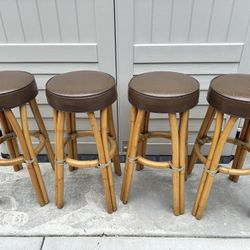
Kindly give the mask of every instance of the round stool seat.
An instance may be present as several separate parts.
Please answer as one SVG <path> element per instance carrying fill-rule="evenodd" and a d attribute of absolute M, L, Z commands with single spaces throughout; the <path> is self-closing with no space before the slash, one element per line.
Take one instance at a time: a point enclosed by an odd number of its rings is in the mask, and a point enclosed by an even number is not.
<path fill-rule="evenodd" d="M 151 72 L 147 73 L 144 73 L 134 77 L 130 82 L 129 85 L 128 95 L 129 101 L 132 105 L 139 109 L 142 109 L 149 112 L 162 113 L 169 113 L 184 112 L 190 109 L 195 106 L 198 102 L 199 94 L 199 83 L 195 79 L 184 74 L 172 72 Z"/>
<path fill-rule="evenodd" d="M 33 76 L 29 73 L 21 71 L 1 71 L 0 74 L 0 110 L 7 109 L 9 109 L 20 106 L 26 103 L 35 98 L 38 93 L 38 92 L 35 80 Z"/>
<path fill-rule="evenodd" d="M 250 118 L 250 75 L 244 74 L 229 74 L 223 75 L 217 77 L 213 79 L 210 85 L 207 97 L 209 104 L 221 112 L 228 114 L 233 115 L 244 118 Z"/>
<path fill-rule="evenodd" d="M 114 78 L 110 75 L 106 73 L 94 71 L 76 71 L 59 75 L 54 77 L 49 80 L 46 86 L 46 93 L 48 102 L 54 109 L 69 112 L 89 112 L 93 111 L 100 110 L 110 105 L 116 100 L 117 96 L 116 87 Z"/>

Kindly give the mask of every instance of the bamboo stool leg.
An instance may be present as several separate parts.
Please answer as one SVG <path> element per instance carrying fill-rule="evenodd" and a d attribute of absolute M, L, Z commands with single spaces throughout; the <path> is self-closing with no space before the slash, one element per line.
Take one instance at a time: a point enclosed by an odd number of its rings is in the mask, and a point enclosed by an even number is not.
<path fill-rule="evenodd" d="M 37 124 L 40 131 L 45 137 L 45 146 L 49 160 L 53 169 L 55 169 L 54 162 L 54 154 L 49 138 L 48 133 L 43 120 L 41 116 L 40 111 L 39 111 L 37 103 L 35 99 L 34 99 L 29 102 L 33 114 Z"/>
<path fill-rule="evenodd" d="M 36 159 L 36 156 L 34 150 L 31 139 L 29 131 L 27 113 L 26 104 L 20 107 L 21 121 L 23 132 L 24 137 L 26 141 L 27 147 L 29 151 L 29 153 L 32 159 Z M 47 192 L 45 186 L 39 166 L 37 160 L 35 160 L 33 163 L 34 168 L 36 173 L 39 184 L 42 192 L 45 204 L 47 204 L 49 201 Z"/>
<path fill-rule="evenodd" d="M 96 115 L 92 112 L 88 112 L 88 118 L 89 120 L 93 131 L 97 146 L 98 156 L 100 164 L 105 164 L 105 158 L 103 146 L 100 132 L 98 128 L 97 123 L 95 116 Z M 105 166 L 105 168 L 101 168 L 101 172 L 103 181 L 104 190 L 106 198 L 106 204 L 108 213 L 112 213 L 113 211 L 112 200 L 111 196 L 109 180 L 108 174 L 108 170 Z"/>
<path fill-rule="evenodd" d="M 247 153 L 247 151 L 241 147 L 239 146 L 238 145 L 235 153 L 234 160 L 232 166 L 233 169 L 242 169 Z M 239 139 L 248 143 L 250 140 L 250 122 L 249 120 L 245 120 L 241 133 Z M 229 178 L 231 180 L 234 182 L 238 182 L 239 178 L 239 176 L 230 175 Z"/>
<path fill-rule="evenodd" d="M 56 140 L 57 129 L 58 113 L 58 111 L 54 109 L 53 110 L 53 120 L 54 134 L 54 138 L 55 145 L 56 147 L 57 138 Z M 55 203 L 57 206 L 57 198 L 58 200 L 57 196 L 58 198 L 57 191 L 57 182 L 56 178 L 57 174 L 57 169 L 55 166 Z M 54 164 L 56 167 L 56 159 L 54 156 Z M 56 150 L 55 151 L 56 153 Z"/>
<path fill-rule="evenodd" d="M 196 144 L 197 141 L 203 137 L 206 136 L 209 129 L 210 128 L 214 118 L 215 114 L 215 109 L 211 106 L 209 106 L 207 112 L 203 121 L 201 127 L 197 136 L 195 144 Z M 191 174 L 195 163 L 196 163 L 198 158 L 193 148 L 189 162 L 188 168 L 187 171 L 188 174 Z M 198 146 L 200 150 L 200 145 L 198 145 Z"/>
<path fill-rule="evenodd" d="M 28 149 L 26 143 L 24 136 L 20 127 L 14 115 L 11 110 L 5 110 L 4 112 L 6 117 L 10 123 L 19 140 L 20 144 L 21 147 L 23 152 L 24 158 L 26 161 L 30 161 L 32 160 Z M 36 195 L 38 201 L 41 206 L 43 206 L 46 204 L 45 203 L 40 185 L 39 184 L 36 173 L 34 167 L 33 163 L 28 163 L 27 166 L 31 179 Z"/>
<path fill-rule="evenodd" d="M 173 114 L 169 114 L 169 118 L 171 134 L 172 150 L 172 163 L 174 167 L 175 168 L 179 168 L 179 142 L 178 127 L 176 114 L 175 113 Z M 180 185 L 179 180 L 179 172 L 174 169 L 173 170 L 172 178 L 173 184 L 173 211 L 175 215 L 179 215 L 180 213 L 180 203 L 179 196 L 180 198 L 179 185 Z"/>
<path fill-rule="evenodd" d="M 127 175 L 127 170 L 129 165 L 128 158 L 129 149 L 130 149 L 133 136 L 133 132 L 136 118 L 137 114 L 137 109 L 133 106 L 131 107 L 130 116 L 130 131 L 128 144 L 125 165 L 123 177 L 123 183 L 120 196 L 120 199 L 122 202 L 124 194 L 125 186 Z"/>
<path fill-rule="evenodd" d="M 185 181 L 187 180 L 188 170 L 188 134 L 189 120 L 187 121 L 186 132 L 186 136 L 185 141 L 186 149 L 185 164 Z M 189 110 L 188 112 L 188 117 L 189 115 Z"/>
<path fill-rule="evenodd" d="M 108 108 L 108 120 L 109 132 L 111 136 L 112 137 L 113 137 L 116 142 L 116 133 L 115 129 L 113 115 L 112 106 L 111 104 Z M 115 153 L 113 159 L 115 171 L 116 175 L 120 176 L 122 175 L 120 163 L 119 150 L 118 151 L 117 141 L 116 143 L 116 148 Z"/>
<path fill-rule="evenodd" d="M 61 111 L 58 111 L 57 125 L 56 129 L 56 133 L 55 154 L 55 161 L 56 159 L 55 166 L 55 182 L 56 188 L 55 186 L 56 192 L 56 202 L 57 208 L 61 208 L 63 207 L 64 185 L 64 131 L 65 113 Z"/>
<path fill-rule="evenodd" d="M 71 135 L 73 132 L 72 124 L 71 113 L 69 112 L 65 112 L 66 128 L 67 135 Z M 75 159 L 74 156 L 75 156 L 74 151 L 73 144 L 73 140 L 69 140 L 67 143 L 67 149 L 68 157 L 71 158 Z M 75 167 L 71 166 L 69 166 L 69 170 L 72 171 L 76 169 Z"/>
<path fill-rule="evenodd" d="M 9 153 L 11 159 L 18 157 L 19 157 L 19 153 L 17 143 L 15 138 L 6 141 Z M 0 120 L 2 129 L 4 133 L 5 134 L 13 132 L 13 130 L 7 120 L 4 114 L 4 112 L 0 112 Z M 13 166 L 14 170 L 14 171 L 18 171 L 22 169 L 22 164 L 20 164 Z"/>
<path fill-rule="evenodd" d="M 137 148 L 139 136 L 141 125 L 142 122 L 145 114 L 145 111 L 143 110 L 138 110 L 138 115 L 137 113 L 135 124 L 133 130 L 133 134 L 131 135 L 132 139 L 128 149 L 128 155 L 125 168 L 126 170 L 126 176 L 124 176 L 123 183 L 123 187 L 122 189 L 123 191 L 122 201 L 125 205 L 128 201 L 128 198 L 131 187 L 132 178 L 134 169 L 135 158 L 137 153 Z"/>
<path fill-rule="evenodd" d="M 218 141 L 211 163 L 209 170 L 212 171 L 216 170 L 225 144 L 228 137 L 234 125 L 238 118 L 232 115 L 227 123 L 227 124 Z M 214 177 L 214 175 L 208 174 L 200 200 L 197 211 L 196 216 L 197 219 L 200 219 L 202 217 L 203 211 L 206 205 L 209 195 L 213 183 Z"/>
<path fill-rule="evenodd" d="M 145 157 L 147 142 L 147 138 L 143 138 L 138 145 L 138 155 L 142 155 L 140 156 Z M 146 112 L 142 123 L 141 130 L 140 132 L 142 133 L 146 133 L 148 132 L 149 120 L 150 112 Z M 138 162 L 137 162 L 136 166 L 136 170 L 139 171 L 143 169 L 144 167 L 143 165 Z"/>
<path fill-rule="evenodd" d="M 185 208 L 185 196 L 184 198 L 185 192 L 185 170 L 187 166 L 186 167 L 187 151 L 187 131 L 188 125 L 189 111 L 180 114 L 180 120 L 179 139 L 179 143 L 180 151 L 179 149 L 180 159 L 180 168 L 184 168 L 183 169 L 179 174 L 180 175 L 179 179 L 180 187 L 179 186 L 180 192 L 180 214 L 184 214 Z"/>
<path fill-rule="evenodd" d="M 218 112 L 216 117 L 216 121 L 215 128 L 213 136 L 212 144 L 211 144 L 207 160 L 205 166 L 208 170 L 210 167 L 211 162 L 213 158 L 214 153 L 220 136 L 223 120 L 223 114 L 220 112 Z M 192 213 L 195 216 L 197 212 L 198 207 L 203 189 L 206 181 L 207 175 L 208 175 L 206 171 L 203 171 L 198 190 L 196 196 L 195 202 Z"/>
<path fill-rule="evenodd" d="M 78 157 L 78 149 L 77 144 L 77 140 L 76 138 L 72 140 L 73 148 L 73 153 L 74 159 L 76 159 L 77 161 Z M 76 114 L 72 112 L 71 115 L 72 131 L 73 133 L 77 132 L 76 127 Z M 77 169 L 75 166 L 74 169 Z"/>
<path fill-rule="evenodd" d="M 16 138 L 13 138 L 11 139 L 12 143 L 14 149 L 15 157 L 19 157 L 20 155 L 19 149 L 18 145 L 17 140 Z M 5 118 L 7 122 L 8 127 L 10 132 L 13 132 L 13 130 L 10 123 L 9 123 L 8 119 Z M 19 166 L 19 170 L 20 169 L 24 168 L 22 166 L 22 164 L 17 165 Z"/>
<path fill-rule="evenodd" d="M 106 109 L 101 110 L 101 132 L 103 148 L 104 152 L 105 160 L 106 163 L 109 163 L 107 168 L 108 172 L 109 187 L 111 195 L 111 199 L 113 210 L 114 211 L 116 211 L 117 210 L 116 199 L 114 188 L 114 184 L 112 172 L 112 165 L 109 157 L 108 136 L 108 108 L 104 108 Z"/>

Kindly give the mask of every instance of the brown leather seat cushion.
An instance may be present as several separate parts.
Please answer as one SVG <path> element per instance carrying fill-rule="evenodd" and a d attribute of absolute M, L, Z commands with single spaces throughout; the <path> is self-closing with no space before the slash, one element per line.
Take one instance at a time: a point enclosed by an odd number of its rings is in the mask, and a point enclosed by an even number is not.
<path fill-rule="evenodd" d="M 20 106 L 26 103 L 35 98 L 38 93 L 38 92 L 36 84 L 34 77 L 30 73 L 21 71 L 0 71 L 0 110 L 7 109 L 9 109 Z"/>
<path fill-rule="evenodd" d="M 198 102 L 199 94 L 199 83 L 195 79 L 184 74 L 172 72 L 150 72 L 148 73 L 144 73 L 137 76 L 133 77 L 129 84 L 129 88 L 128 93 L 129 102 L 136 107 L 150 112 L 161 113 L 170 113 L 183 112 L 188 110 L 195 106 Z"/>
<path fill-rule="evenodd" d="M 48 102 L 54 109 L 63 111 L 74 112 L 89 112 L 99 110 L 104 108 L 110 105 L 115 101 L 117 97 L 115 81 L 113 77 L 106 73 L 94 71 L 75 71 L 55 76 L 48 81 L 46 85 L 46 93 Z"/>
<path fill-rule="evenodd" d="M 214 107 L 218 110 L 224 113 L 237 116 L 239 117 L 250 118 L 250 75 L 244 74 L 229 74 L 227 75 L 222 75 L 217 77 L 213 79 L 210 85 L 207 97 L 209 104 Z"/>

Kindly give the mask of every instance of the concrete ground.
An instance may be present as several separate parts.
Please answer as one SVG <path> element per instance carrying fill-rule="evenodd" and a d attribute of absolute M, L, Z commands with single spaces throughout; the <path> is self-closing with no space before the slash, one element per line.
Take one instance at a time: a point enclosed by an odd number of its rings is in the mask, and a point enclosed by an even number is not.
<path fill-rule="evenodd" d="M 0 239 L 0 249 L 8 250 L 12 250 L 16 249 L 21 250 L 74 250 L 92 249 L 113 250 L 126 250 L 130 249 L 145 250 L 209 250 L 213 249 L 220 250 L 224 249 L 231 250 L 250 250 L 250 239 L 233 239 L 199 238 L 180 238 L 152 237 L 5 237 Z"/>
<path fill-rule="evenodd" d="M 171 174 L 170 170 L 161 171 L 147 168 L 140 172 L 135 172 L 129 203 L 124 206 L 119 200 L 122 178 L 115 176 L 115 188 L 117 197 L 118 211 L 110 215 L 106 213 L 100 173 L 96 169 L 90 170 L 79 170 L 72 172 L 65 170 L 65 207 L 60 210 L 56 209 L 54 203 L 54 175 L 48 163 L 41 166 L 46 185 L 50 198 L 50 203 L 42 208 L 37 205 L 26 169 L 16 173 L 9 168 L 0 168 L 0 249 L 54 249 L 147 249 L 250 249 L 250 225 L 249 221 L 250 211 L 249 194 L 250 182 L 248 177 L 242 177 L 237 184 L 230 182 L 226 175 L 217 175 L 214 184 L 209 201 L 202 220 L 198 221 L 191 215 L 192 208 L 201 173 L 202 167 L 198 165 L 186 183 L 186 210 L 184 215 L 176 217 L 172 213 L 172 201 Z"/>

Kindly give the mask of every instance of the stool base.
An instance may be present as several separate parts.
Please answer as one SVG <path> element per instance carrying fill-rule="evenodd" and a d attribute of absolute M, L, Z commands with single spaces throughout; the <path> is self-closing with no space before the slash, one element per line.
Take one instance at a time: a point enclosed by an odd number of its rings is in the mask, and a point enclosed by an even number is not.
<path fill-rule="evenodd" d="M 127 157 L 125 167 L 123 182 L 120 198 L 125 205 L 128 201 L 128 198 L 131 187 L 133 173 L 136 161 L 137 163 L 137 170 L 141 170 L 144 164 L 154 168 L 171 168 L 173 171 L 172 179 L 173 183 L 173 210 L 175 215 L 179 215 L 184 213 L 184 193 L 185 171 L 187 160 L 187 132 L 189 111 L 180 114 L 180 123 L 178 129 L 178 124 L 176 114 L 169 114 L 170 129 L 170 133 L 157 131 L 151 132 L 148 131 L 149 116 L 149 112 L 132 107 L 131 110 L 131 118 L 130 133 Z M 172 162 L 158 162 L 150 161 L 144 158 L 146 150 L 147 139 L 151 137 L 158 137 L 171 139 L 172 143 Z"/>
<path fill-rule="evenodd" d="M 49 201 L 46 189 L 44 184 L 39 166 L 36 157 L 39 153 L 45 147 L 47 151 L 50 160 L 53 168 L 54 164 L 54 155 L 48 136 L 47 132 L 39 111 L 36 101 L 35 99 L 29 102 L 30 106 L 39 129 L 39 131 L 35 131 L 31 132 L 28 125 L 27 110 L 26 103 L 20 107 L 21 127 L 20 126 L 12 111 L 10 109 L 6 109 L 0 112 L 0 119 L 1 125 L 4 135 L 0 140 L 0 144 L 7 139 L 7 144 L 11 160 L 0 160 L 0 166 L 9 166 L 14 165 L 14 170 L 17 171 L 22 169 L 22 163 L 26 163 L 36 195 L 38 202 L 42 206 L 48 203 Z M 38 138 L 40 142 L 36 148 L 33 148 L 31 136 L 34 136 Z M 20 155 L 17 143 L 15 135 L 19 141 L 23 156 Z"/>
<path fill-rule="evenodd" d="M 121 175 L 121 171 L 119 158 L 119 154 L 117 146 L 112 111 L 112 106 L 101 110 L 101 115 L 100 130 L 98 127 L 96 118 L 94 112 L 88 112 L 87 115 L 93 131 L 77 131 L 75 128 L 75 114 L 61 111 L 54 111 L 54 118 L 56 141 L 56 150 L 55 154 L 56 164 L 56 204 L 58 208 L 63 208 L 64 178 L 64 162 L 68 163 L 71 169 L 70 170 L 78 168 L 100 168 L 102 176 L 105 195 L 106 199 L 107 211 L 110 213 L 117 210 L 111 164 L 111 159 L 113 160 L 115 167 L 115 171 L 117 175 Z M 84 137 L 87 136 L 94 136 L 96 141 L 99 160 L 81 161 L 77 160 L 77 137 Z M 68 150 L 68 157 L 65 158 L 64 153 L 64 146 L 67 144 Z M 66 120 L 67 140 L 64 139 L 64 124 Z M 110 140 L 111 148 L 109 151 L 108 142 Z M 73 121 L 73 127 L 72 124 L 72 119 Z"/>
<path fill-rule="evenodd" d="M 192 213 L 197 219 L 201 219 L 205 207 L 208 200 L 209 195 L 213 182 L 216 173 L 230 174 L 229 179 L 233 181 L 237 182 L 240 175 L 250 175 L 250 169 L 242 169 L 243 164 L 246 156 L 247 151 L 250 151 L 250 143 L 249 145 L 250 137 L 250 124 L 249 120 L 245 120 L 243 128 L 239 139 L 234 139 L 229 137 L 230 133 L 239 117 L 234 116 L 230 116 L 230 117 L 223 131 L 222 130 L 223 117 L 225 115 L 212 107 L 209 106 L 206 116 L 203 122 L 195 143 L 191 156 L 189 163 L 188 169 L 188 173 L 190 174 L 198 158 L 204 163 L 204 170 L 201 179 Z M 219 166 L 219 161 L 222 154 L 223 149 L 226 142 L 231 143 L 237 145 L 234 161 L 231 169 L 223 166 Z M 210 142 L 212 141 L 208 157 L 204 157 L 200 151 L 203 144 Z M 216 113 L 216 122 L 214 134 L 212 138 L 207 137 L 207 133 L 209 129 L 214 118 Z"/>

